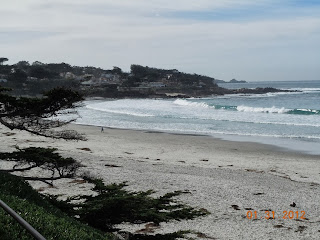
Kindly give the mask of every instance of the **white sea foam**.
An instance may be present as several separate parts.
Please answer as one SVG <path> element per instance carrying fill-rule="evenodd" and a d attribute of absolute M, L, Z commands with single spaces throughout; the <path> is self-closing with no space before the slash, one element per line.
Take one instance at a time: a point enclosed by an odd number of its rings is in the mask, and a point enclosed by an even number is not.
<path fill-rule="evenodd" d="M 172 132 L 178 132 L 213 135 L 222 134 L 253 137 L 264 137 L 294 139 L 298 141 L 320 143 L 320 125 L 318 112 L 314 94 L 300 94 L 295 97 L 287 95 L 280 95 L 276 97 L 272 94 L 254 95 L 229 95 L 227 96 L 198 99 L 125 99 L 110 101 L 87 101 L 80 112 L 83 118 L 78 121 L 84 124 L 91 124 L 99 126 L 108 126 L 117 128 L 138 129 Z M 307 89 L 317 94 L 318 89 Z"/>
<path fill-rule="evenodd" d="M 237 110 L 241 112 L 247 112 L 264 113 L 278 113 L 282 114 L 287 112 L 290 110 L 283 108 L 278 108 L 274 107 L 274 106 L 270 108 L 258 107 L 251 107 L 242 105 L 237 107 Z"/>
<path fill-rule="evenodd" d="M 98 111 L 105 112 L 113 113 L 118 114 L 122 114 L 135 116 L 142 117 L 152 117 L 155 115 L 149 114 L 141 113 L 130 111 L 120 110 L 116 110 L 112 109 L 102 108 L 91 106 L 87 106 L 87 108 Z"/>
<path fill-rule="evenodd" d="M 320 92 L 320 88 L 296 88 L 292 89 L 287 89 L 289 90 L 293 90 L 300 91 L 306 93 Z"/>
<path fill-rule="evenodd" d="M 319 110 L 309 109 L 295 109 L 298 111 L 306 112 L 315 113 L 319 113 Z"/>
<path fill-rule="evenodd" d="M 222 96 L 218 96 L 215 98 L 240 98 L 238 97 L 247 98 L 260 98 L 275 97 L 281 95 L 292 95 L 299 94 L 312 93 L 316 93 L 320 92 L 320 88 L 294 88 L 290 89 L 280 89 L 282 90 L 286 90 L 290 92 L 273 92 L 261 94 L 252 94 L 250 93 L 246 94 L 242 93 L 234 94 L 227 94 Z"/>
<path fill-rule="evenodd" d="M 178 99 L 173 102 L 173 103 L 177 105 L 183 106 L 196 107 L 208 108 L 210 107 L 207 103 L 201 102 L 194 102 L 182 99 Z"/>
<path fill-rule="evenodd" d="M 281 122 L 277 121 L 264 121 L 260 119 L 255 119 L 249 120 L 251 119 L 246 120 L 237 118 L 233 119 L 227 119 L 223 116 L 219 115 L 215 115 L 211 116 L 207 116 L 205 117 L 199 116 L 177 116 L 174 118 L 185 119 L 192 119 L 197 120 L 195 119 L 204 120 L 208 120 L 221 121 L 237 123 L 244 123 L 261 124 L 280 125 L 293 126 L 310 127 L 314 127 L 319 128 L 320 126 L 320 124 L 318 123 L 296 123 L 291 121 L 290 122 L 288 118 L 286 123 L 286 121 Z M 230 118 L 230 115 L 226 116 Z"/>
<path fill-rule="evenodd" d="M 302 138 L 313 140 L 311 139 L 318 140 L 320 139 L 320 137 L 319 136 L 315 136 L 303 135 L 304 136 L 296 135 L 288 135 L 270 134 L 262 134 L 248 133 L 238 132 L 240 133 L 235 132 L 221 131 L 214 131 L 210 133 L 213 134 L 231 135 L 244 136 L 259 137 L 263 137 L 278 138 L 282 138 L 299 139 L 304 139 Z"/>
<path fill-rule="evenodd" d="M 252 120 L 252 123 L 267 124 L 279 125 L 296 126 L 314 127 L 320 127 L 320 124 L 310 123 L 300 123 L 284 122 L 271 122 L 265 121 L 253 122 Z M 249 120 L 248 123 L 250 123 Z"/>

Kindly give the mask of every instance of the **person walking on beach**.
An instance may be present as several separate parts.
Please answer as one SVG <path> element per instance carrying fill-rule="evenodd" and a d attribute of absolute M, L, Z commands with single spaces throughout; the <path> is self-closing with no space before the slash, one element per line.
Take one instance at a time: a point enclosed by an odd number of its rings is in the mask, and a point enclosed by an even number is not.
<path fill-rule="evenodd" d="M 102 126 L 101 128 L 101 132 L 104 132 L 104 128 Z"/>

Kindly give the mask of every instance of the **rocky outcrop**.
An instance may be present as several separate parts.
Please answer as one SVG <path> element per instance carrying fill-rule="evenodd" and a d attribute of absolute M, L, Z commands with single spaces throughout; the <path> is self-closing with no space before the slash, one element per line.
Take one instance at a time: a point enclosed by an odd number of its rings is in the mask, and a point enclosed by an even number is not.
<path fill-rule="evenodd" d="M 263 88 L 247 89 L 249 88 L 232 89 L 233 90 L 228 89 L 228 94 L 237 94 L 241 93 L 246 94 L 263 94 L 267 93 L 284 92 L 299 92 L 296 90 L 285 90 L 279 89 L 268 87 L 267 88 Z"/>

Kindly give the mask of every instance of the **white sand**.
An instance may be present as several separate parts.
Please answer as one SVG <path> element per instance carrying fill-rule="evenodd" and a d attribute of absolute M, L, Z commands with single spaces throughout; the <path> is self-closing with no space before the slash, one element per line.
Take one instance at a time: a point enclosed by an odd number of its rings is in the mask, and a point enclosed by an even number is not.
<path fill-rule="evenodd" d="M 128 190 L 143 190 L 152 189 L 156 190 L 158 195 L 177 190 L 185 190 L 190 192 L 178 197 L 181 201 L 195 207 L 204 208 L 212 212 L 208 216 L 187 221 L 164 223 L 154 233 L 161 233 L 179 230 L 193 230 L 201 232 L 215 239 L 298 239 L 320 239 L 320 157 L 292 152 L 266 145 L 251 143 L 225 141 L 204 136 L 180 135 L 129 130 L 110 129 L 106 127 L 101 134 L 99 127 L 72 125 L 68 126 L 86 134 L 88 141 L 78 142 L 48 139 L 31 135 L 27 133 L 10 131 L 0 125 L 0 151 L 14 151 L 14 145 L 21 147 L 37 146 L 42 147 L 57 147 L 63 156 L 72 156 L 86 166 L 82 169 L 102 178 L 108 183 L 128 181 Z M 42 188 L 43 192 L 66 195 L 81 194 L 88 192 L 88 184 L 71 183 L 69 180 L 57 182 L 55 188 L 49 188 L 41 183 L 31 183 L 37 189 Z M 305 211 L 307 220 L 293 219 L 282 219 L 284 211 L 297 211 L 301 216 L 301 211 Z M 250 220 L 246 218 L 247 208 L 257 212 L 258 220 Z M 142 229 L 145 225 L 135 226 L 125 224 L 120 227 L 133 232 Z M 266 215 L 263 210 L 271 210 L 275 212 L 276 219 L 270 220 L 263 219 Z M 230 205 L 238 205 L 241 210 L 236 210 Z M 18 133 L 7 137 L 6 132 Z M 2 167 L 9 166 L 3 162 L 0 162 Z M 289 207 L 294 201 L 297 207 Z M 121 167 L 111 167 L 107 165 L 116 165 Z M 81 150 L 88 147 L 91 151 Z"/>

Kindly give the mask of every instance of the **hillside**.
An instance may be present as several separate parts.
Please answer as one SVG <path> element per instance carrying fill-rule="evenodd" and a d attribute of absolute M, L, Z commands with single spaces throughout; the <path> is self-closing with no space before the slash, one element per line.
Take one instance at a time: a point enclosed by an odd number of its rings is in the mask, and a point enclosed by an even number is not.
<path fill-rule="evenodd" d="M 38 61 L 31 63 L 24 60 L 12 65 L 5 65 L 2 59 L 0 67 L 0 84 L 4 87 L 8 87 L 15 90 L 11 94 L 20 95 L 27 95 L 36 96 L 55 87 L 66 87 L 81 92 L 84 96 L 91 97 L 122 98 L 128 97 L 131 98 L 153 98 L 158 97 L 162 98 L 173 97 L 200 97 L 214 95 L 218 95 L 240 93 L 263 93 L 271 91 L 280 91 L 276 89 L 257 89 L 257 91 L 251 89 L 231 90 L 219 87 L 217 84 L 218 80 L 214 78 L 197 74 L 190 74 L 181 72 L 176 69 L 161 69 L 132 64 L 129 72 L 124 72 L 120 67 L 113 67 L 113 69 L 105 69 L 89 66 L 82 67 L 78 66 L 72 66 L 66 63 L 42 63 Z"/>

